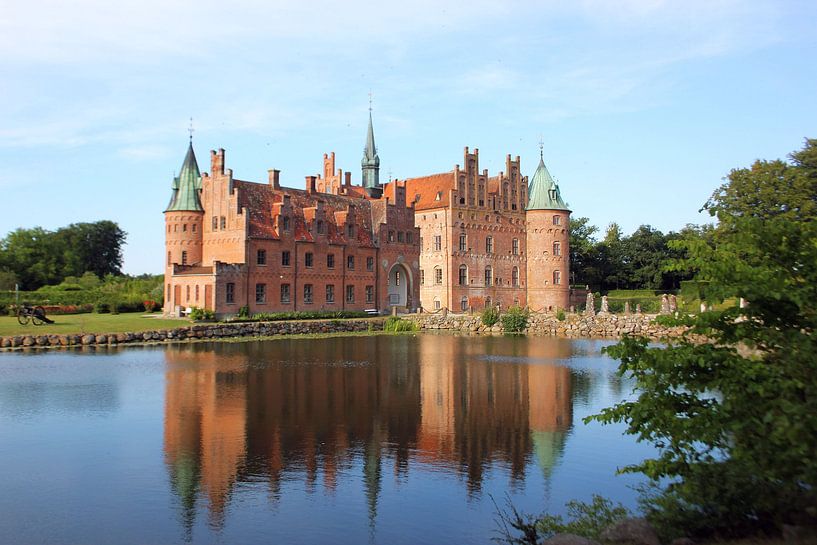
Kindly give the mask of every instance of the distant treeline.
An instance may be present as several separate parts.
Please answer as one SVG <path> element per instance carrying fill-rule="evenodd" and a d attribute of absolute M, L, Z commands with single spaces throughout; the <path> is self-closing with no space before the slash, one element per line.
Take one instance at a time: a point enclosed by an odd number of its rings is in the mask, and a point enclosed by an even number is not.
<path fill-rule="evenodd" d="M 101 279 L 109 275 L 120 275 L 123 261 L 122 248 L 127 234 L 114 222 L 105 220 L 92 223 L 76 223 L 51 232 L 40 227 L 16 229 L 0 240 L 0 290 L 11 290 L 18 284 L 21 290 L 35 290 L 43 286 L 61 284 L 67 277 L 80 277 L 88 271 Z"/>

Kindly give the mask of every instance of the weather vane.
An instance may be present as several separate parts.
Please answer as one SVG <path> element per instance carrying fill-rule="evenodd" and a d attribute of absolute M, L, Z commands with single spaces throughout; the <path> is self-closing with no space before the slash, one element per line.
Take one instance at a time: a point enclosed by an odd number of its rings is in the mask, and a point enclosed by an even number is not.
<path fill-rule="evenodd" d="M 543 137 L 540 133 L 539 143 L 540 151 L 540 158 L 543 158 L 543 150 L 544 144 Z"/>
<path fill-rule="evenodd" d="M 192 143 L 193 134 L 195 129 L 193 127 L 193 119 L 194 118 L 190 117 L 190 121 L 188 130 L 190 143 Z"/>
<path fill-rule="evenodd" d="M 372 109 L 372 97 L 373 97 L 371 89 L 370 90 L 368 94 L 369 100 L 369 110 L 371 113 Z"/>

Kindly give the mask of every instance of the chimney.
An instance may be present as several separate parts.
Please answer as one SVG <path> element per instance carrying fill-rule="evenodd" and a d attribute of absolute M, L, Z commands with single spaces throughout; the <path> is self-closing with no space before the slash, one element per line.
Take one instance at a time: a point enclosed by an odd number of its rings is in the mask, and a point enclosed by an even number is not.
<path fill-rule="evenodd" d="M 345 175 L 345 179 L 344 182 L 347 187 L 351 186 L 351 179 L 352 173 L 350 172 L 345 172 L 344 175 Z"/>
<path fill-rule="evenodd" d="M 316 192 L 316 176 L 307 176 L 305 177 L 306 181 L 306 191 L 311 194 Z"/>
<path fill-rule="evenodd" d="M 217 152 L 211 149 L 211 171 L 214 175 L 217 174 L 224 175 L 225 155 L 225 150 L 221 147 Z"/>
<path fill-rule="evenodd" d="M 280 189 L 280 170 L 276 169 L 269 169 L 268 174 L 269 184 L 273 189 L 278 190 Z"/>

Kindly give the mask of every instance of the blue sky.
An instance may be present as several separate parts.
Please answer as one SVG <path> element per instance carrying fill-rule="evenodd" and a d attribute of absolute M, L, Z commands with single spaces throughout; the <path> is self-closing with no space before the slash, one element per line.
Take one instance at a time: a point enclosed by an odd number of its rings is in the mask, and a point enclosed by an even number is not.
<path fill-rule="evenodd" d="M 194 117 L 194 144 L 202 170 L 209 170 L 209 149 L 226 148 L 228 166 L 238 178 L 265 182 L 267 168 L 281 168 L 283 185 L 303 187 L 304 176 L 319 172 L 323 152 L 336 151 L 339 165 L 359 183 L 370 89 L 374 96 L 375 133 L 381 159 L 381 179 L 409 177 L 449 170 L 461 161 L 464 146 L 480 148 L 481 167 L 493 174 L 503 169 L 505 154 L 521 155 L 524 173 L 534 173 L 541 134 L 546 162 L 576 216 L 586 216 L 602 229 L 615 220 L 628 234 L 644 223 L 666 231 L 709 220 L 697 211 L 730 170 L 761 158 L 779 158 L 800 147 L 805 137 L 817 137 L 817 4 L 813 1 L 656 0 L 498 1 L 309 2 L 285 1 L 32 0 L 10 3 L 0 13 L 0 196 L 0 236 L 20 226 L 54 229 L 72 222 L 112 219 L 128 232 L 124 270 L 129 273 L 162 272 L 163 211 L 170 194 L 170 183 L 184 156 L 189 118 Z"/>

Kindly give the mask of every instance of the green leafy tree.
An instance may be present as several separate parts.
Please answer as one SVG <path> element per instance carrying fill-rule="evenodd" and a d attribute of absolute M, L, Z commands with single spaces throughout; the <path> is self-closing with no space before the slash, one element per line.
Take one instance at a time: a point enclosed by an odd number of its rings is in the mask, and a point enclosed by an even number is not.
<path fill-rule="evenodd" d="M 765 162 L 754 163 L 764 168 L 731 171 L 730 181 L 711 198 L 706 208 L 721 221 L 713 234 L 718 244 L 690 235 L 671 244 L 686 254 L 679 266 L 699 271 L 697 278 L 704 281 L 707 300 L 715 301 L 736 295 L 751 302 L 746 308 L 730 308 L 679 320 L 691 328 L 686 336 L 665 346 L 651 346 L 646 339 L 627 338 L 607 351 L 621 361 L 619 373 L 635 378 L 637 398 L 614 406 L 591 418 L 605 423 L 623 422 L 637 439 L 652 442 L 658 449 L 658 456 L 624 470 L 642 472 L 659 485 L 669 482 L 659 493 L 644 499 L 650 516 L 664 528 L 669 537 L 687 534 L 742 534 L 779 529 L 782 524 L 817 520 L 817 390 L 817 242 L 817 217 L 810 207 L 807 185 L 792 193 L 791 180 L 814 179 L 804 159 L 813 159 L 814 140 L 809 140 L 801 162 L 774 168 L 783 175 L 770 176 Z M 704 335 L 711 341 L 702 343 L 694 335 Z M 762 187 L 765 196 L 758 200 L 757 189 Z"/>
<path fill-rule="evenodd" d="M 94 223 L 80 223 L 72 224 L 57 231 L 54 236 L 61 241 L 64 249 L 64 267 L 63 271 L 65 275 L 81 276 L 86 272 L 91 272 L 101 279 L 107 275 L 120 275 L 123 262 L 122 249 L 127 234 L 115 223 L 110 221 L 99 221 Z"/>
<path fill-rule="evenodd" d="M 570 229 L 569 248 L 570 268 L 572 277 L 570 280 L 572 284 L 587 284 L 591 283 L 590 277 L 593 276 L 593 264 L 596 242 L 593 237 L 598 231 L 597 227 L 590 224 L 589 218 L 585 217 L 578 218 L 570 218 Z"/>

